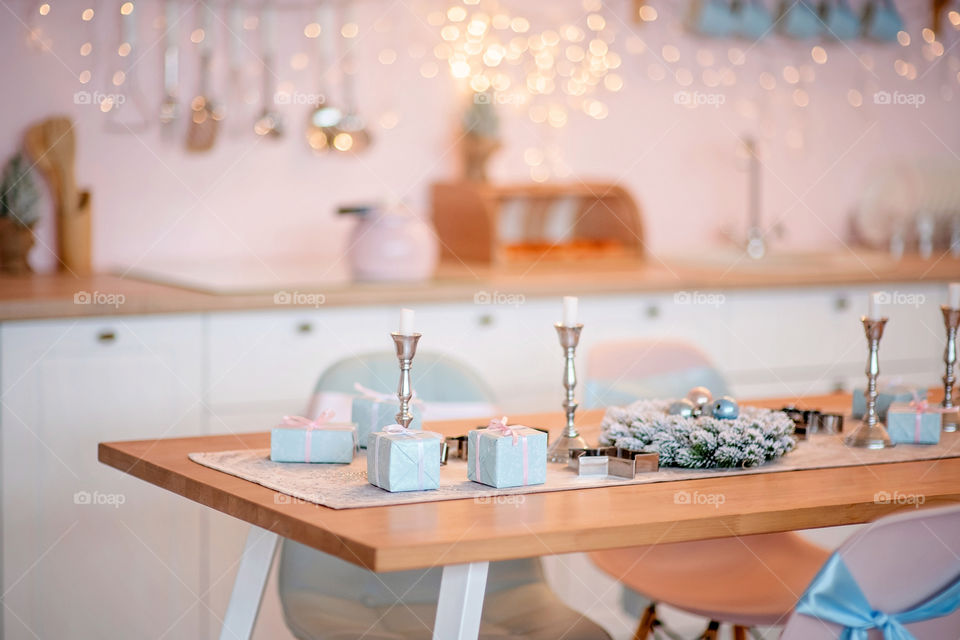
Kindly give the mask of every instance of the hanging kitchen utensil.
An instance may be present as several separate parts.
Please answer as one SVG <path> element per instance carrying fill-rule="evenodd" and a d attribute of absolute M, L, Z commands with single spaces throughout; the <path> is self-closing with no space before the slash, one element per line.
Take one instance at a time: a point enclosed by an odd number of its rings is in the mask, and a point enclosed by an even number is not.
<path fill-rule="evenodd" d="M 714 37 L 728 37 L 733 34 L 737 25 L 732 12 L 729 0 L 699 0 L 691 3 L 691 12 L 689 20 L 689 26 L 691 30 L 702 35 Z"/>
<path fill-rule="evenodd" d="M 860 20 L 853 11 L 846 0 L 824 0 L 820 7 L 820 15 L 825 27 L 826 34 L 839 40 L 853 40 L 859 36 L 861 27 Z"/>
<path fill-rule="evenodd" d="M 798 39 L 808 39 L 818 37 L 822 31 L 822 24 L 819 16 L 813 7 L 805 0 L 783 0 L 781 10 L 779 22 L 781 31 L 788 36 Z"/>
<path fill-rule="evenodd" d="M 135 4 L 131 3 L 128 11 L 121 10 L 119 27 L 120 33 L 120 40 L 117 51 L 123 62 L 111 78 L 114 91 L 106 94 L 100 104 L 101 110 L 106 110 L 106 131 L 113 133 L 138 133 L 148 129 L 152 120 L 152 109 L 140 88 L 136 72 L 136 67 L 138 55 L 137 12 Z"/>
<path fill-rule="evenodd" d="M 314 151 L 323 151 L 332 148 L 344 113 L 333 104 L 325 78 L 333 58 L 333 44 L 334 32 L 329 3 L 322 3 L 317 6 L 316 19 L 320 27 L 320 33 L 316 41 L 315 64 L 318 70 L 317 95 L 317 105 L 308 115 L 306 136 L 308 144 Z"/>
<path fill-rule="evenodd" d="M 339 131 L 334 140 L 334 149 L 345 152 L 360 152 L 366 149 L 371 143 L 371 136 L 358 110 L 353 77 L 357 70 L 353 47 L 346 42 L 346 38 L 341 38 L 342 54 L 341 52 L 343 97 L 345 105 L 345 113 L 339 125 Z M 353 10 L 352 3 L 348 2 L 342 6 L 342 25 L 353 24 Z"/>
<path fill-rule="evenodd" d="M 161 125 L 161 134 L 168 140 L 172 138 L 175 132 L 175 124 L 179 116 L 179 72 L 178 23 L 180 19 L 177 0 L 166 0 L 164 7 L 165 24 L 163 62 L 163 97 L 160 107 L 159 118 Z"/>
<path fill-rule="evenodd" d="M 758 41 L 773 31 L 774 18 L 761 0 L 743 0 L 737 7 L 733 14 L 736 24 L 735 31 L 737 35 L 754 41 Z"/>
<path fill-rule="evenodd" d="M 900 31 L 904 29 L 903 22 L 892 0 L 871 0 L 864 6 L 862 22 L 863 35 L 872 39 L 884 42 L 895 42 Z"/>
<path fill-rule="evenodd" d="M 199 44 L 200 56 L 199 78 L 197 95 L 191 100 L 191 120 L 187 131 L 186 148 L 190 151 L 200 152 L 210 150 L 215 142 L 222 113 L 210 94 L 210 81 L 213 47 L 213 8 L 205 4 L 199 8 L 201 17 L 199 21 L 203 36 Z"/>
<path fill-rule="evenodd" d="M 260 24 L 261 28 L 262 66 L 262 83 L 263 90 L 261 111 L 254 125 L 254 130 L 258 135 L 272 137 L 280 137 L 283 133 L 283 128 L 280 116 L 276 109 L 274 79 L 274 66 L 276 51 L 276 38 L 275 15 L 273 7 L 269 3 L 265 3 L 261 12 Z"/>
<path fill-rule="evenodd" d="M 228 85 L 225 126 L 231 137 L 239 137 L 249 133 L 249 119 L 250 115 L 246 95 L 243 60 L 244 61 L 246 45 L 244 41 L 245 31 L 243 27 L 244 9 L 239 0 L 235 0 L 229 4 L 228 23 L 228 50 L 229 54 Z"/>

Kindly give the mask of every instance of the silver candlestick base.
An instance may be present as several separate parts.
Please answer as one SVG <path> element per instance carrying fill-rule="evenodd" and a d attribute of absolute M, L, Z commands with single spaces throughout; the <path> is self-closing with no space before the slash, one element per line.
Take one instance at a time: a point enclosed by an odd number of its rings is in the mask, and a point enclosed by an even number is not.
<path fill-rule="evenodd" d="M 575 426 L 574 418 L 577 407 L 574 397 L 574 389 L 576 385 L 575 354 L 583 325 L 565 326 L 556 322 L 555 327 L 557 331 L 560 343 L 564 350 L 565 358 L 565 365 L 563 383 L 566 390 L 566 394 L 563 406 L 566 416 L 566 425 L 564 431 L 548 449 L 547 458 L 549 462 L 566 463 L 569 456 L 569 448 L 582 449 L 587 447 L 586 441 L 578 432 Z"/>
<path fill-rule="evenodd" d="M 956 380 L 954 376 L 954 368 L 957 357 L 957 347 L 956 342 L 958 327 L 960 323 L 960 309 L 953 309 L 944 304 L 941 309 L 947 336 L 947 340 L 944 353 L 945 373 L 943 377 L 944 389 L 944 397 L 942 405 L 943 409 L 955 409 L 942 414 L 942 431 L 947 432 L 955 432 L 958 428 L 958 414 L 953 402 L 954 387 Z"/>
<path fill-rule="evenodd" d="M 877 401 L 877 380 L 879 373 L 879 365 L 878 354 L 879 342 L 882 337 L 887 318 L 873 320 L 866 317 L 861 317 L 869 347 L 869 354 L 866 371 L 868 385 L 865 396 L 866 404 L 866 411 L 860 424 L 852 434 L 845 439 L 846 446 L 873 449 L 881 449 L 894 446 L 882 422 L 878 416 L 876 407 Z"/>
<path fill-rule="evenodd" d="M 411 369 L 412 361 L 415 355 L 418 342 L 422 334 L 418 333 L 407 335 L 394 332 L 390 334 L 394 341 L 400 367 L 400 378 L 398 386 L 397 395 L 399 402 L 399 412 L 395 415 L 396 423 L 408 429 L 413 417 L 409 407 L 412 397 Z"/>

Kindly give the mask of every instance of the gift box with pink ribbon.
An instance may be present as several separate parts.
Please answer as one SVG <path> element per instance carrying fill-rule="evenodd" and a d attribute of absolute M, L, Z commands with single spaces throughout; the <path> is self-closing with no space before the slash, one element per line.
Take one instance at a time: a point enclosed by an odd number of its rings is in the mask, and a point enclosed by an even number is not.
<path fill-rule="evenodd" d="M 504 488 L 540 484 L 544 484 L 546 477 L 547 436 L 544 432 L 521 425 L 507 426 L 507 417 L 491 420 L 487 429 L 471 430 L 468 435 L 468 479 L 497 488 Z"/>
<path fill-rule="evenodd" d="M 285 416 L 282 423 L 271 430 L 271 460 L 278 462 L 332 463 L 348 464 L 352 462 L 357 446 L 357 433 L 355 423 L 332 422 L 333 411 L 326 411 L 314 420 L 299 416 Z"/>
<path fill-rule="evenodd" d="M 380 430 L 385 426 L 390 425 L 396 422 L 396 415 L 399 410 L 399 401 L 396 393 L 382 393 L 368 388 L 356 382 L 354 388 L 361 395 L 352 399 L 351 420 L 357 424 L 359 442 L 361 447 L 366 447 L 369 434 Z M 411 402 L 410 411 L 414 417 L 408 428 L 418 430 L 422 425 L 422 401 L 415 398 Z"/>
<path fill-rule="evenodd" d="M 381 430 L 369 434 L 367 444 L 367 479 L 371 484 L 391 492 L 399 492 L 437 489 L 439 485 L 441 454 L 443 436 L 435 432 L 407 429 L 398 424 L 391 424 Z"/>
<path fill-rule="evenodd" d="M 891 404 L 888 410 L 886 420 L 887 432 L 892 442 L 903 444 L 938 444 L 940 439 L 942 415 L 946 410 L 936 405 L 932 405 L 924 399 L 915 399 L 909 402 L 899 402 Z"/>

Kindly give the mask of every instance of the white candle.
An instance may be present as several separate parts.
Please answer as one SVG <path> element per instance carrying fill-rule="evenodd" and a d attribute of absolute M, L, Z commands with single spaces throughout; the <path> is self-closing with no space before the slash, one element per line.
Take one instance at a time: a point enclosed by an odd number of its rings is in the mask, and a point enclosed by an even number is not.
<path fill-rule="evenodd" d="M 407 336 L 414 334 L 414 312 L 412 309 L 402 308 L 400 314 L 400 319 L 399 334 Z"/>
<path fill-rule="evenodd" d="M 566 296 L 563 299 L 563 317 L 562 322 L 563 326 L 570 327 L 577 325 L 578 301 L 578 297 Z"/>
<path fill-rule="evenodd" d="M 955 283 L 950 283 L 948 286 L 948 306 L 952 309 L 956 309 L 960 308 L 960 282 Z"/>
<path fill-rule="evenodd" d="M 867 318 L 871 320 L 879 320 L 882 316 L 881 308 L 885 297 L 883 292 L 873 292 L 869 295 Z"/>

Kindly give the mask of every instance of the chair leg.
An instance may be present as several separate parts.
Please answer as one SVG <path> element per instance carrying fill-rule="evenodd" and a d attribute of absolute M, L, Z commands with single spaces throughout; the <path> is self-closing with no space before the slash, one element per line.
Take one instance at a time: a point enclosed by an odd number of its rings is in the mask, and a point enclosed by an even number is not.
<path fill-rule="evenodd" d="M 747 634 L 748 630 L 747 627 L 736 625 L 733 628 L 733 636 L 734 640 L 747 640 Z"/>
<path fill-rule="evenodd" d="M 709 623 L 707 628 L 700 637 L 700 640 L 718 640 L 719 636 L 719 632 L 720 624 L 718 621 L 712 620 Z"/>
<path fill-rule="evenodd" d="M 638 626 L 633 636 L 633 640 L 647 640 L 657 621 L 655 603 L 651 603 L 644 611 Z"/>

